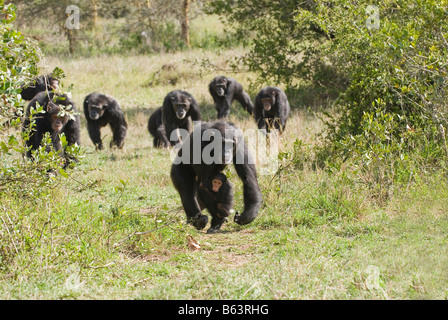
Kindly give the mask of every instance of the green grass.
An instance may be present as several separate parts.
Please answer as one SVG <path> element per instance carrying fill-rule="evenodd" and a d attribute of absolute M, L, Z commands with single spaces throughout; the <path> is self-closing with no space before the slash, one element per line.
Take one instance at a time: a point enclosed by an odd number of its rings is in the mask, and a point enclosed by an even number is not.
<path fill-rule="evenodd" d="M 146 125 L 150 113 L 161 104 L 166 93 L 175 89 L 183 89 L 192 93 L 199 102 L 205 119 L 214 119 L 215 113 L 206 85 L 220 71 L 206 70 L 190 61 L 206 56 L 217 66 L 226 69 L 226 58 L 243 53 L 241 48 L 218 53 L 197 50 L 152 56 L 109 56 L 70 60 L 47 58 L 48 70 L 59 65 L 66 73 L 65 86 L 74 83 L 73 97 L 79 108 L 88 92 L 97 91 L 112 95 L 119 100 L 130 124 L 124 150 L 95 151 L 82 120 L 82 143 L 86 154 L 69 179 L 60 178 L 60 185 L 52 189 L 48 197 L 34 202 L 7 195 L 1 195 L 0 237 L 6 240 L 0 248 L 0 299 L 444 299 L 448 298 L 448 258 L 446 254 L 448 222 L 448 188 L 444 180 L 435 178 L 397 192 L 388 203 L 380 207 L 370 200 L 369 191 L 321 171 L 288 169 L 282 170 L 278 176 L 260 175 L 259 180 L 264 199 L 259 217 L 248 226 L 240 226 L 231 221 L 224 225 L 221 233 L 209 235 L 186 224 L 179 197 L 169 178 L 170 160 L 169 151 L 154 149 Z M 296 107 L 301 104 L 299 95 L 291 102 L 294 108 L 285 133 L 280 139 L 280 151 L 289 152 L 296 138 L 310 144 L 316 143 L 314 135 L 323 126 L 311 113 Z M 243 129 L 255 128 L 254 122 L 235 102 L 230 119 Z M 235 210 L 242 210 L 242 185 L 232 167 L 231 180 L 235 187 Z M 254 74 L 230 74 L 247 87 Z M 199 242 L 200 249 L 192 252 L 188 246 L 189 235 Z M 111 136 L 109 128 L 103 130 L 107 146 Z"/>

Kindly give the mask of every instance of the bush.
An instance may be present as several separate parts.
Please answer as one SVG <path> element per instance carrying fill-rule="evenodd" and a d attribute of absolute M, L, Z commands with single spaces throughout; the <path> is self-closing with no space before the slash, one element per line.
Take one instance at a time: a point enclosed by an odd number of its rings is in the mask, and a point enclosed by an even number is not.
<path fill-rule="evenodd" d="M 448 96 L 446 88 L 447 72 L 448 28 L 445 23 L 447 14 L 446 3 L 422 0 L 411 4 L 406 1 L 382 1 L 376 8 L 380 14 L 380 19 L 376 21 L 378 28 L 368 28 L 372 13 L 367 10 L 369 2 L 358 2 L 356 6 L 347 1 L 336 1 L 333 6 L 317 5 L 314 13 L 300 11 L 296 20 L 302 24 L 314 24 L 334 35 L 334 39 L 325 43 L 321 48 L 323 56 L 328 58 L 339 75 L 349 80 L 349 84 L 339 97 L 337 103 L 338 111 L 337 115 L 328 115 L 326 141 L 320 155 L 333 165 L 346 161 L 358 180 L 369 185 L 380 198 L 387 197 L 393 185 L 407 183 L 422 174 L 442 169 L 446 170 L 447 151 L 446 137 Z"/>
<path fill-rule="evenodd" d="M 315 24 L 324 30 L 328 30 L 336 37 L 322 46 L 322 55 L 328 57 L 339 74 L 349 80 L 349 84 L 340 97 L 338 104 L 344 117 L 338 118 L 339 135 L 358 134 L 361 130 L 361 124 L 364 112 L 369 112 L 379 108 L 387 112 L 398 115 L 395 119 L 400 125 L 397 134 L 406 132 L 410 128 L 424 128 L 431 136 L 431 127 L 446 127 L 446 109 L 447 93 L 445 88 L 447 67 L 447 54 L 448 44 L 445 38 L 448 34 L 448 29 L 445 22 L 447 13 L 445 4 L 435 1 L 422 0 L 410 4 L 406 1 L 382 1 L 377 8 L 379 14 L 378 29 L 370 28 L 368 24 L 371 14 L 367 10 L 370 2 L 362 1 L 354 5 L 347 1 L 337 1 L 333 6 L 317 5 L 315 14 L 301 10 L 296 20 L 302 24 Z M 433 137 L 441 142 L 445 139 L 442 133 Z M 383 103 L 377 104 L 379 98 Z"/>

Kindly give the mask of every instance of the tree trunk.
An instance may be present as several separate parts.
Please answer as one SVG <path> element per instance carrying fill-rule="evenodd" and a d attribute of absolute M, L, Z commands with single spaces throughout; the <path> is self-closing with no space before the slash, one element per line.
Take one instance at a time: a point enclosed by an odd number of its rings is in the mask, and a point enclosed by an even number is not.
<path fill-rule="evenodd" d="M 73 54 L 75 51 L 76 41 L 73 29 L 66 29 L 66 32 L 67 38 L 69 42 L 69 50 L 70 54 Z"/>
<path fill-rule="evenodd" d="M 98 18 L 97 1 L 95 0 L 91 0 L 92 7 L 93 21 L 93 26 L 95 27 L 97 24 Z"/>
<path fill-rule="evenodd" d="M 189 13 L 190 0 L 184 0 L 183 3 L 183 8 L 181 24 L 181 36 L 188 48 L 190 48 L 189 29 L 189 20 L 188 11 Z"/>

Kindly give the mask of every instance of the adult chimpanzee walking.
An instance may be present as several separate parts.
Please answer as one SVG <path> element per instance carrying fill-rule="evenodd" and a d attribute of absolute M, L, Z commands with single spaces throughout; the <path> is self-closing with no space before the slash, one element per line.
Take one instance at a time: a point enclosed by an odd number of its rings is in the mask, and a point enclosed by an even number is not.
<path fill-rule="evenodd" d="M 237 100 L 244 108 L 249 114 L 253 114 L 253 104 L 250 97 L 243 89 L 242 85 L 235 80 L 235 79 L 223 76 L 217 76 L 210 82 L 209 87 L 209 91 L 214 101 L 216 109 L 218 113 L 217 116 L 219 120 L 226 117 L 229 115 L 231 106 L 233 100 Z"/>

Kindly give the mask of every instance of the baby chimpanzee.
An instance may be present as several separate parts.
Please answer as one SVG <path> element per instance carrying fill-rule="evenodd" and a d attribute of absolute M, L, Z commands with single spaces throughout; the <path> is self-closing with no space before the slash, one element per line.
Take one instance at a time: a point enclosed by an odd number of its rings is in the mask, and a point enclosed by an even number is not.
<path fill-rule="evenodd" d="M 201 183 L 199 183 L 197 198 L 201 209 L 207 208 L 212 217 L 211 226 L 207 231 L 207 233 L 214 233 L 218 231 L 227 218 L 233 211 L 232 209 L 233 205 L 233 190 L 232 186 L 223 173 L 219 172 L 214 174 L 209 181 L 207 186 L 205 186 Z"/>

